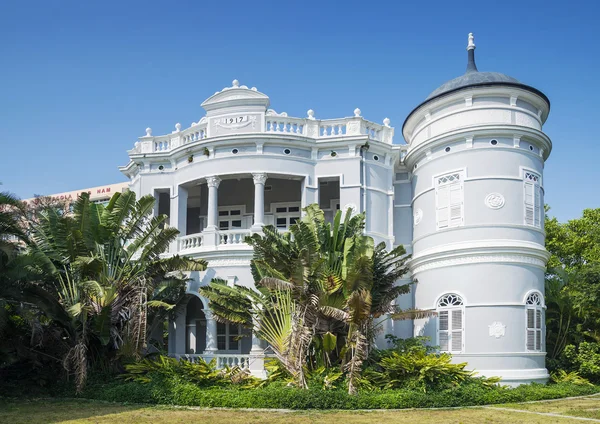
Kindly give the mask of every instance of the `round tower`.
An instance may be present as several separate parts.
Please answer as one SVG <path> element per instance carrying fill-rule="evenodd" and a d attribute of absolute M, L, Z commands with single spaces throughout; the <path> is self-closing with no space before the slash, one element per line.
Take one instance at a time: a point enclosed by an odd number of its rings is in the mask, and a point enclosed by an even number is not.
<path fill-rule="evenodd" d="M 409 146 L 404 161 L 412 173 L 414 227 L 411 271 L 418 282 L 415 291 L 415 308 L 437 310 L 437 317 L 415 321 L 415 335 L 427 336 L 443 351 L 452 353 L 455 362 L 468 362 L 468 368 L 486 376 L 500 376 L 505 384 L 514 385 L 533 381 L 542 382 L 548 378 L 545 362 L 544 272 L 549 253 L 545 250 L 543 166 L 551 150 L 551 140 L 541 131 L 550 109 L 549 99 L 540 91 L 504 74 L 493 72 L 479 72 L 475 63 L 475 47 L 473 35 L 469 34 L 467 50 L 468 62 L 465 74 L 447 82 L 431 93 L 426 100 L 410 113 L 403 126 L 403 134 Z"/>

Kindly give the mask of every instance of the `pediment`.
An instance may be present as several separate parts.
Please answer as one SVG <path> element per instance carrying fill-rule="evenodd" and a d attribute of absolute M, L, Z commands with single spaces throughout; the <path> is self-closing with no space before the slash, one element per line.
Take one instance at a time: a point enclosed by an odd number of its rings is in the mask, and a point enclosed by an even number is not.
<path fill-rule="evenodd" d="M 249 88 L 244 85 L 239 85 L 238 81 L 234 80 L 231 87 L 226 87 L 222 90 L 217 92 L 213 95 L 204 101 L 201 105 L 205 110 L 213 110 L 226 107 L 245 105 L 250 106 L 262 106 L 266 108 L 270 105 L 269 97 L 263 93 L 259 92 L 255 87 Z"/>

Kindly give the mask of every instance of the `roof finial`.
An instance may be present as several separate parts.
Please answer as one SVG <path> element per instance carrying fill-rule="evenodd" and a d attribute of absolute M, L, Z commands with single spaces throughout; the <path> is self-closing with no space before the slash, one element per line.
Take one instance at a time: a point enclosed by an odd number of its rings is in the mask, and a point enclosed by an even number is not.
<path fill-rule="evenodd" d="M 469 33 L 468 40 L 468 44 L 467 48 L 468 54 L 468 62 L 466 71 L 467 73 L 472 72 L 478 72 L 475 62 L 474 52 L 476 47 L 474 42 L 474 38 L 473 33 Z"/>
<path fill-rule="evenodd" d="M 475 49 L 476 47 L 474 43 L 474 37 L 473 33 L 469 33 L 468 38 L 468 43 L 467 50 Z"/>

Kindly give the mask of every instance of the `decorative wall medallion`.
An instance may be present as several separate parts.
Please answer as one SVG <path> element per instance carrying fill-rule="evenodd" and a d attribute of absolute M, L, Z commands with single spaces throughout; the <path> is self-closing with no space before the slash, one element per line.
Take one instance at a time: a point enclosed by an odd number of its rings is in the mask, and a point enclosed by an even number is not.
<path fill-rule="evenodd" d="M 502 194 L 496 193 L 491 193 L 486 196 L 485 201 L 486 206 L 492 209 L 499 209 L 503 207 L 505 203 L 505 199 Z"/>
<path fill-rule="evenodd" d="M 413 217 L 414 223 L 415 226 L 419 224 L 421 221 L 423 216 L 423 212 L 421 209 L 417 209 L 414 213 Z"/>
<path fill-rule="evenodd" d="M 496 322 L 496 321 L 487 327 L 489 327 L 489 335 L 490 337 L 494 337 L 497 339 L 505 335 L 506 326 L 501 323 L 502 322 Z"/>

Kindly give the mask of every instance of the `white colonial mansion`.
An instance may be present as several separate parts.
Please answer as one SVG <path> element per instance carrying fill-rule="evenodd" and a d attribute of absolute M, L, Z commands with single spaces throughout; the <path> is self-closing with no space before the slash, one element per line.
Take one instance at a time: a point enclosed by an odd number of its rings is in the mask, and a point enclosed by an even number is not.
<path fill-rule="evenodd" d="M 551 149 L 551 140 L 541 131 L 550 109 L 549 99 L 540 91 L 504 74 L 476 70 L 473 37 L 469 35 L 467 73 L 440 86 L 409 114 L 403 125 L 400 140 L 386 117 L 381 125 L 363 118 L 358 108 L 350 117 L 322 120 L 310 109 L 305 117 L 291 117 L 270 108 L 270 98 L 256 88 L 242 85 L 236 80 L 201 103 L 206 114 L 186 128 L 177 123 L 172 134 L 154 135 L 149 127 L 129 153 L 130 162 L 120 170 L 130 179 L 129 188 L 139 196 L 151 194 L 156 198 L 156 213 L 165 214 L 181 234 L 169 252 L 207 259 L 208 271 L 191 273 L 187 309 L 169 324 L 169 353 L 178 356 L 217 358 L 219 364 L 241 364 L 260 376 L 267 347 L 251 334 L 238 338 L 245 331 L 234 325 L 221 324 L 214 321 L 207 301 L 197 291 L 217 276 L 234 285 L 254 286 L 249 266 L 253 253 L 243 238 L 270 224 L 284 231 L 300 217 L 305 206 L 317 202 L 331 221 L 337 210 L 366 211 L 366 234 L 391 247 L 402 244 L 411 255 L 409 280 L 418 280 L 411 293 L 398 299 L 398 305 L 438 311 L 437 317 L 411 321 L 384 320 L 380 347 L 385 333 L 405 338 L 422 335 L 483 375 L 501 377 L 506 384 L 545 380 L 544 273 L 548 254 L 544 247 L 543 168 Z"/>

